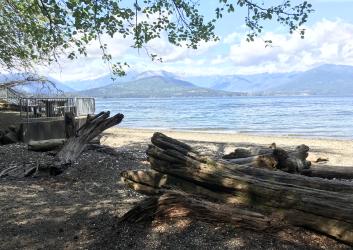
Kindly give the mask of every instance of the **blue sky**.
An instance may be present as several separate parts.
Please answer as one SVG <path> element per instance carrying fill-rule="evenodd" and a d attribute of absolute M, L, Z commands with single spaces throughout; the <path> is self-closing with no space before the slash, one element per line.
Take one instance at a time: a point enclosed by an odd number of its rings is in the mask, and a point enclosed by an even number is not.
<path fill-rule="evenodd" d="M 132 44 L 125 39 L 117 38 L 106 40 L 110 52 L 114 58 L 120 61 L 127 61 L 130 65 L 132 70 L 138 71 L 157 70 L 166 70 L 180 75 L 239 74 L 251 74 L 269 72 L 285 72 L 306 70 L 325 63 L 353 65 L 353 0 L 309 0 L 315 10 L 310 17 L 308 22 L 305 26 L 307 30 L 305 40 L 300 39 L 298 34 L 289 35 L 287 30 L 274 22 L 266 25 L 262 38 L 252 43 L 245 42 L 245 37 L 247 30 L 244 26 L 244 11 L 237 11 L 224 17 L 217 25 L 216 32 L 220 38 L 219 42 L 201 43 L 199 50 L 194 50 L 172 46 L 164 39 L 157 40 L 148 45 L 149 50 L 158 54 L 164 59 L 163 63 L 151 62 L 144 52 L 133 50 L 128 47 Z M 49 69 L 40 69 L 44 74 L 48 74 L 60 80 L 93 79 L 109 73 L 109 69 L 100 59 L 101 55 L 97 43 L 93 43 L 89 48 L 89 56 L 73 62 L 63 59 L 60 63 L 60 67 L 54 66 Z M 200 1 L 200 11 L 210 18 L 214 17 L 214 10 L 217 5 L 218 0 L 211 1 Z M 263 39 L 271 39 L 275 45 L 271 48 L 265 48 Z M 279 2 L 271 0 L 265 2 L 269 4 Z M 291 1 L 296 4 L 302 1 Z"/>

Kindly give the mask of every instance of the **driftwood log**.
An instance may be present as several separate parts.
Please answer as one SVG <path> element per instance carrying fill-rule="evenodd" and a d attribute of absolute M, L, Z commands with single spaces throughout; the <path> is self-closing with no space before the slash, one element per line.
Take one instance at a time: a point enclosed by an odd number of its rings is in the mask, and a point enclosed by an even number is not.
<path fill-rule="evenodd" d="M 49 139 L 49 140 L 31 141 L 28 144 L 28 150 L 35 151 L 43 152 L 48 151 L 54 150 L 59 148 L 63 146 L 66 141 L 66 139 Z"/>
<path fill-rule="evenodd" d="M 29 141 L 28 144 L 28 150 L 40 152 L 44 152 L 56 150 L 59 150 L 64 146 L 67 139 L 47 139 L 49 140 Z M 105 147 L 100 145 L 100 136 L 97 136 L 97 137 L 91 140 L 88 144 L 86 148 L 93 149 L 99 148 L 99 147 L 103 148 Z"/>
<path fill-rule="evenodd" d="M 306 160 L 310 148 L 305 145 L 300 145 L 293 150 L 286 150 L 276 147 L 275 142 L 269 147 L 261 147 L 237 148 L 229 154 L 223 156 L 222 158 L 227 161 L 234 164 L 273 169 L 271 170 L 278 169 L 291 173 L 299 173 L 306 176 L 317 177 L 329 179 L 353 179 L 353 167 L 345 167 L 322 165 L 312 165 L 311 162 Z M 326 158 L 318 158 L 317 162 L 328 161 Z"/>
<path fill-rule="evenodd" d="M 353 184 L 347 182 L 333 181 L 287 173 L 283 171 L 276 171 L 244 165 L 240 165 L 224 161 L 218 161 L 202 156 L 193 148 L 186 144 L 156 132 L 152 138 L 152 142 L 147 151 L 148 159 L 153 171 L 131 171 L 122 173 L 123 179 L 133 188 L 138 191 L 142 189 L 144 193 L 157 194 L 163 193 L 165 189 L 179 189 L 188 193 L 201 195 L 208 198 L 226 203 L 242 204 L 250 208 L 252 207 L 265 213 L 269 212 L 279 214 L 287 223 L 308 228 L 328 235 L 353 246 Z"/>
<path fill-rule="evenodd" d="M 11 167 L 4 170 L 0 173 L 0 178 L 5 176 L 22 177 L 29 177 L 37 174 L 56 175 L 61 173 L 75 161 L 86 148 L 87 144 L 97 139 L 99 140 L 98 136 L 105 130 L 120 123 L 124 116 L 121 114 L 117 114 L 111 117 L 110 116 L 110 111 L 106 112 L 100 112 L 99 114 L 92 116 L 87 116 L 86 123 L 82 126 L 73 134 L 72 130 L 76 127 L 73 122 L 72 116 L 68 115 L 65 118 L 65 122 L 67 122 L 66 131 L 67 136 L 71 136 L 66 140 L 48 140 L 44 141 L 30 142 L 28 146 L 30 150 L 39 151 L 46 151 L 56 149 L 61 146 L 63 146 L 56 155 L 53 162 L 47 165 L 32 166 L 24 168 L 20 166 L 18 167 Z"/>
<path fill-rule="evenodd" d="M 298 146 L 293 150 L 289 151 L 276 147 L 276 143 L 272 143 L 269 148 L 259 147 L 252 147 L 248 149 L 242 148 L 237 148 L 231 153 L 222 157 L 224 159 L 234 164 L 243 165 L 272 169 L 279 169 L 291 173 L 300 173 L 303 169 L 307 169 L 311 166 L 311 162 L 306 160 L 308 156 L 309 147 L 303 144 Z"/>
<path fill-rule="evenodd" d="M 60 166 L 66 165 L 71 163 L 78 158 L 78 156 L 82 153 L 86 146 L 90 141 L 96 137 L 105 130 L 120 123 L 124 116 L 121 114 L 117 114 L 110 118 L 110 111 L 106 112 L 102 112 L 94 116 L 88 116 L 85 124 L 78 129 L 75 136 L 69 138 L 63 147 L 56 156 L 56 164 Z"/>

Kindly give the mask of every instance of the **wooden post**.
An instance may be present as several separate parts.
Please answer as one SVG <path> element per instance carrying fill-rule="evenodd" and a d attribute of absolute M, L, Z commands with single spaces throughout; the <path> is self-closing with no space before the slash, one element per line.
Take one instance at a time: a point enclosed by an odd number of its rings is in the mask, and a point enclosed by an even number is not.
<path fill-rule="evenodd" d="M 76 132 L 76 125 L 75 116 L 73 112 L 66 112 L 64 116 L 65 130 L 65 134 L 66 138 L 70 138 L 75 136 Z"/>

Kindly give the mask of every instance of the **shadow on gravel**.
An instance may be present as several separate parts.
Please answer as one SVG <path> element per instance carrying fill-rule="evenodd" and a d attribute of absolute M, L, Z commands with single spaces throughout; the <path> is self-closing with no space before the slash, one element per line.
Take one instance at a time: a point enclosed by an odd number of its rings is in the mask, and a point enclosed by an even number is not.
<path fill-rule="evenodd" d="M 148 222 L 132 224 L 119 224 L 118 219 L 143 197 L 124 186 L 119 180 L 119 175 L 121 171 L 132 169 L 143 169 L 148 168 L 145 155 L 146 143 L 133 143 L 120 148 L 116 148 L 117 155 L 110 155 L 92 150 L 86 151 L 74 166 L 70 168 L 61 175 L 51 178 L 5 179 L 0 179 L 0 204 L 1 208 L 0 225 L 0 249 L 350 249 L 345 246 L 337 243 L 333 240 L 301 229 L 293 229 L 277 233 L 257 233 L 247 230 L 237 229 L 229 225 L 215 225 L 199 221 L 187 220 L 182 220 L 163 222 Z M 28 164 L 28 158 L 42 158 L 38 153 L 31 155 L 24 145 L 15 145 L 0 147 L 1 156 L 0 171 L 10 164 Z M 220 145 L 214 149 L 220 153 L 225 149 Z"/>

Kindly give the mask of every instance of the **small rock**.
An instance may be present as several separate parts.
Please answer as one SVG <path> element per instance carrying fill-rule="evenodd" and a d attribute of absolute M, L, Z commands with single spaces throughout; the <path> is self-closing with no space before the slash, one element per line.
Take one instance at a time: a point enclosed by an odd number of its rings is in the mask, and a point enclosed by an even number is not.
<path fill-rule="evenodd" d="M 330 159 L 326 158 L 321 157 L 317 158 L 315 162 L 318 163 L 322 162 L 326 162 Z"/>
<path fill-rule="evenodd" d="M 17 127 L 14 125 L 10 125 L 8 128 L 9 130 L 17 134 L 18 130 L 17 132 Z"/>

